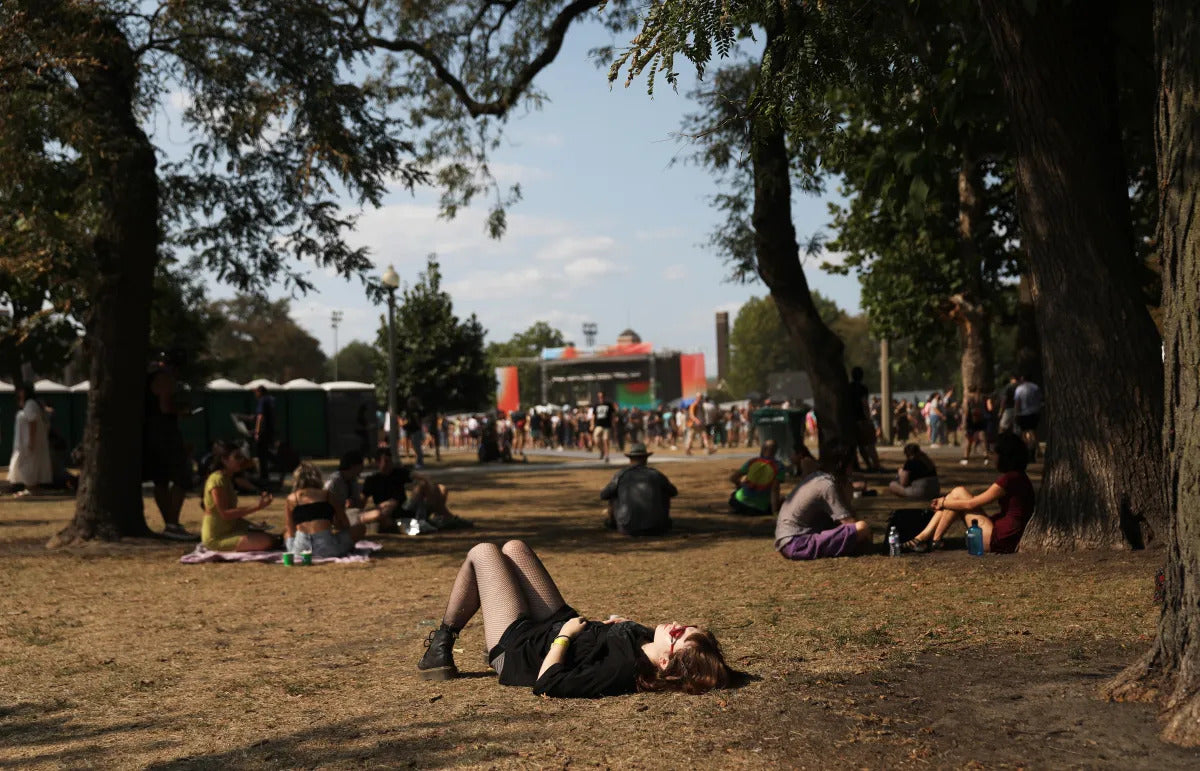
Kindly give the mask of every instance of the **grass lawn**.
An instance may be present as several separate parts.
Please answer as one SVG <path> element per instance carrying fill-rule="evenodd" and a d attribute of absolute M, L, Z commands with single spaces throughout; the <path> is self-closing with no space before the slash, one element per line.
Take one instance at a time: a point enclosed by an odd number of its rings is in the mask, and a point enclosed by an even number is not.
<path fill-rule="evenodd" d="M 968 557 L 959 532 L 943 554 L 787 563 L 772 550 L 773 522 L 726 515 L 728 458 L 717 457 L 661 466 L 680 489 L 671 536 L 636 541 L 603 531 L 597 493 L 614 469 L 494 467 L 489 474 L 444 474 L 455 512 L 476 522 L 474 530 L 420 537 L 378 536 L 385 549 L 370 564 L 290 568 L 260 564 L 183 566 L 177 560 L 190 546 L 149 541 L 48 552 L 41 545 L 70 518 L 72 502 L 54 498 L 0 499 L 0 766 L 177 768 L 445 766 L 594 767 L 1040 767 L 1197 768 L 1200 754 L 1159 743 L 1151 706 L 1097 701 L 1096 687 L 1147 646 L 1154 627 L 1153 580 L 1162 552 Z M 540 553 L 569 602 L 593 619 L 615 612 L 643 622 L 696 621 L 715 629 L 730 662 L 750 676 L 744 687 L 700 696 L 642 694 L 591 702 L 540 699 L 525 689 L 499 687 L 482 661 L 482 631 L 477 618 L 459 639 L 461 680 L 432 684 L 419 680 L 414 669 L 427 633 L 439 621 L 450 585 L 466 549 L 479 540 L 525 539 Z M 995 473 L 956 465 L 948 456 L 939 460 L 948 479 L 981 489 Z M 882 497 L 859 499 L 860 511 L 879 527 L 897 502 Z M 184 524 L 198 531 L 200 515 L 194 496 L 185 506 Z M 263 518 L 281 524 L 280 501 Z"/>

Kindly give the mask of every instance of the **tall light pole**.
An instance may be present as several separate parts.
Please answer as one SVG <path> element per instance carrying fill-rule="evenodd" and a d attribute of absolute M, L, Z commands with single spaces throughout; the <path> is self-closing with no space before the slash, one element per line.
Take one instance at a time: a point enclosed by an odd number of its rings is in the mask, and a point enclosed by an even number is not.
<path fill-rule="evenodd" d="M 334 340 L 333 371 L 333 377 L 334 381 L 339 381 L 338 362 L 338 354 L 339 350 L 338 341 L 338 329 L 343 317 L 343 312 L 339 310 L 333 310 L 331 316 L 331 325 L 333 330 Z"/>
<path fill-rule="evenodd" d="M 387 395 L 388 423 L 389 428 L 388 435 L 389 452 L 394 463 L 398 458 L 398 418 L 396 410 L 395 336 L 394 324 L 395 308 L 395 293 L 400 283 L 399 276 L 390 264 L 381 277 L 381 281 L 388 291 L 388 391 Z"/>

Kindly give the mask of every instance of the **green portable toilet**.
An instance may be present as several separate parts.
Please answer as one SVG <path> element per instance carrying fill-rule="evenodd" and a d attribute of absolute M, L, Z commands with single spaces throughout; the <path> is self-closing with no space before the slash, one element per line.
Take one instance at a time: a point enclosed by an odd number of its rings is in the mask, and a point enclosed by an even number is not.
<path fill-rule="evenodd" d="M 50 426 L 68 445 L 68 449 L 73 448 L 79 441 L 73 441 L 76 435 L 74 408 L 74 399 L 70 387 L 45 379 L 34 382 L 36 397 L 46 408 L 53 411 L 50 421 Z M 82 420 L 80 420 L 78 434 L 82 439 Z"/>
<path fill-rule="evenodd" d="M 0 380 L 0 465 L 7 466 L 10 460 L 13 448 L 13 429 L 15 424 L 16 404 L 15 386 Z"/>
<path fill-rule="evenodd" d="M 775 440 L 779 448 L 778 455 L 784 461 L 790 458 L 792 451 L 803 443 L 805 432 L 805 419 L 808 412 L 807 408 L 797 408 L 787 409 L 771 407 L 765 407 L 752 412 L 752 419 L 760 441 Z"/>
<path fill-rule="evenodd" d="M 330 456 L 335 458 L 350 450 L 363 449 L 363 439 L 357 431 L 360 413 L 369 418 L 373 417 L 376 410 L 375 386 L 371 384 L 352 381 L 339 381 L 322 384 L 322 388 L 326 391 L 327 397 L 328 451 Z M 373 444 L 373 437 L 367 436 L 367 444 Z"/>
<path fill-rule="evenodd" d="M 318 384 L 308 379 L 296 379 L 284 384 L 280 393 L 275 395 L 278 412 L 287 414 L 286 430 L 280 430 L 280 439 L 288 442 L 296 453 L 303 458 L 328 458 L 327 392 Z"/>
<path fill-rule="evenodd" d="M 206 446 L 217 440 L 234 440 L 240 436 L 232 420 L 232 415 L 253 413 L 254 407 L 253 395 L 240 384 L 223 378 L 219 378 L 208 383 L 203 395 L 204 421 L 206 428 Z"/>

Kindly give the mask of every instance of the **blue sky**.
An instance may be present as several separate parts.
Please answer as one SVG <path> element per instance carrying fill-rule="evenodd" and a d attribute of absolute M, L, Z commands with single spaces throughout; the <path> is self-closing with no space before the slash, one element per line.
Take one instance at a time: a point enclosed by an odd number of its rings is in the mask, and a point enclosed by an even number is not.
<path fill-rule="evenodd" d="M 660 81 L 651 99 L 642 80 L 627 88 L 607 85 L 605 73 L 588 60 L 587 50 L 611 41 L 608 32 L 595 24 L 573 28 L 559 57 L 536 81 L 548 98 L 541 110 L 513 116 L 508 122 L 505 145 L 494 154 L 492 168 L 502 183 L 520 182 L 525 198 L 509 211 L 509 229 L 502 241 L 491 240 L 484 231 L 485 207 L 462 211 L 454 221 L 438 220 L 436 192 L 393 191 L 381 209 L 364 212 L 352 242 L 369 247 L 381 272 L 390 263 L 407 283 L 415 279 L 430 252 L 436 252 L 458 316 L 476 313 L 492 340 L 504 340 L 542 319 L 582 345 L 581 323 L 589 320 L 599 325 L 598 344 L 610 343 L 628 326 L 657 346 L 704 353 L 710 374 L 715 373 L 714 313 L 735 310 L 751 296 L 766 294 L 764 286 L 728 284 L 722 260 L 703 244 L 719 218 L 707 202 L 718 186 L 702 168 L 670 162 L 689 150 L 674 140 L 683 116 L 696 108 L 685 95 L 694 83 L 693 73 L 682 67 L 679 94 Z M 373 339 L 379 311 L 364 301 L 359 283 L 313 273 L 319 291 L 293 301 L 293 316 L 332 353 L 331 311 L 344 312 L 338 343 Z M 857 278 L 826 275 L 813 260 L 806 268 L 810 285 L 854 313 L 859 309 Z M 792 206 L 797 230 L 802 236 L 823 228 L 828 218 L 825 200 L 797 195 Z"/>

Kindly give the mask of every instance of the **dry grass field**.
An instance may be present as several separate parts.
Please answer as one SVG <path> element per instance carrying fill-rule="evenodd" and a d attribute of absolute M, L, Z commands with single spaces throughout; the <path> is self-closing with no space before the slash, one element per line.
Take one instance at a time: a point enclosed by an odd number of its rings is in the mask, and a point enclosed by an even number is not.
<path fill-rule="evenodd" d="M 1152 581 L 1161 553 L 1125 553 L 968 557 L 959 538 L 947 552 L 898 558 L 873 556 L 800 564 L 784 562 L 771 548 L 772 522 L 728 516 L 725 480 L 735 462 L 721 456 L 660 466 L 681 489 L 670 536 L 635 541 L 601 530 L 597 493 L 613 469 L 532 464 L 475 474 L 442 471 L 455 512 L 476 521 L 473 530 L 419 537 L 379 536 L 385 548 L 368 564 L 292 568 L 259 564 L 180 565 L 188 546 L 150 541 L 49 552 L 42 545 L 70 516 L 71 502 L 54 498 L 0 499 L 0 766 L 25 768 L 526 767 L 743 767 L 862 768 L 1027 767 L 1196 768 L 1200 755 L 1158 743 L 1151 707 L 1097 701 L 1096 687 L 1146 646 L 1154 624 Z M 709 624 L 748 681 L 740 688 L 698 696 L 642 694 L 591 702 L 549 700 L 497 684 L 481 660 L 482 632 L 476 619 L 459 639 L 462 679 L 429 685 L 415 675 L 424 637 L 440 617 L 450 584 L 466 549 L 479 540 L 526 539 L 541 555 L 569 601 L 591 618 L 616 613 L 649 623 L 677 620 Z M 951 480 L 983 487 L 994 475 L 982 468 L 961 469 L 948 457 L 938 459 Z M 861 512 L 880 526 L 896 501 L 861 498 Z M 190 498 L 183 522 L 198 530 L 199 510 Z M 264 518 L 279 524 L 283 512 L 277 502 Z"/>

